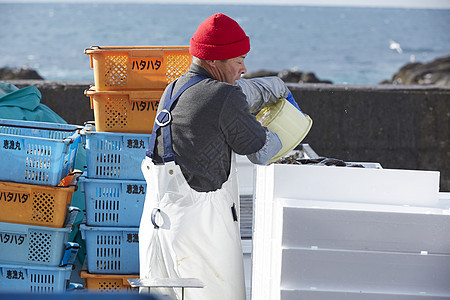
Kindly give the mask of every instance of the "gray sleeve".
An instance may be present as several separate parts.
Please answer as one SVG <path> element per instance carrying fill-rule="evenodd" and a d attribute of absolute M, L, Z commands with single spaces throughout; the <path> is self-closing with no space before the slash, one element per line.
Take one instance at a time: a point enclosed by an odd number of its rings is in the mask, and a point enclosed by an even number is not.
<path fill-rule="evenodd" d="M 263 77 L 248 79 L 241 79 L 237 81 L 237 85 L 241 88 L 246 97 L 249 107 L 251 113 L 256 115 L 260 110 L 266 106 L 276 104 L 279 98 L 285 98 L 289 95 L 289 90 L 284 83 L 281 78 L 275 76 L 271 77 Z"/>
<path fill-rule="evenodd" d="M 232 86 L 228 95 L 221 103 L 223 103 L 223 107 L 220 114 L 219 125 L 227 143 L 235 153 L 242 155 L 246 155 L 254 153 L 263 147 L 266 140 L 266 128 L 262 126 L 250 112 L 244 95 L 238 87 Z"/>
<path fill-rule="evenodd" d="M 277 134 L 273 132 L 266 128 L 266 142 L 260 150 L 255 153 L 248 155 L 247 156 L 250 161 L 255 164 L 263 165 L 267 165 L 269 160 L 277 154 L 282 148 L 282 144 Z"/>

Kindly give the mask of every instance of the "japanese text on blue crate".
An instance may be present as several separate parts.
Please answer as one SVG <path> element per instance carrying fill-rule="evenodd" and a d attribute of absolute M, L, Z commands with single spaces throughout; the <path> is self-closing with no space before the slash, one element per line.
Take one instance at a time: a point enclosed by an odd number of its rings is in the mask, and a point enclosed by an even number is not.
<path fill-rule="evenodd" d="M 145 142 L 144 140 L 132 139 L 127 139 L 127 147 L 130 148 L 140 148 L 145 149 L 146 147 Z"/>
<path fill-rule="evenodd" d="M 24 276 L 23 271 L 11 270 L 7 270 L 6 273 L 6 278 L 9 279 L 23 280 L 25 279 Z"/>
<path fill-rule="evenodd" d="M 16 150 L 21 150 L 20 143 L 19 141 L 9 140 L 4 140 L 3 144 L 3 148 L 5 149 Z"/>
<path fill-rule="evenodd" d="M 30 194 L 14 192 L 0 192 L 0 201 L 12 202 L 25 203 L 26 203 L 30 196 Z"/>
<path fill-rule="evenodd" d="M 160 69 L 160 68 L 162 64 L 162 60 L 160 59 L 154 59 L 149 58 L 151 59 L 136 59 L 132 60 L 132 70 L 135 71 L 147 71 L 156 70 Z"/>
<path fill-rule="evenodd" d="M 127 233 L 127 242 L 130 243 L 137 243 L 139 242 L 138 235 L 137 233 Z"/>
<path fill-rule="evenodd" d="M 128 184 L 127 187 L 127 194 L 145 194 L 145 187 L 142 185 L 132 184 L 134 185 Z"/>
<path fill-rule="evenodd" d="M 0 233 L 0 243 L 7 244 L 13 244 L 20 245 L 24 242 L 25 236 L 20 234 L 16 234 Z"/>
<path fill-rule="evenodd" d="M 132 107 L 132 111 L 136 111 L 134 110 L 141 111 L 148 111 L 151 109 L 152 111 L 156 111 L 158 107 L 159 103 L 159 101 L 133 101 Z"/>

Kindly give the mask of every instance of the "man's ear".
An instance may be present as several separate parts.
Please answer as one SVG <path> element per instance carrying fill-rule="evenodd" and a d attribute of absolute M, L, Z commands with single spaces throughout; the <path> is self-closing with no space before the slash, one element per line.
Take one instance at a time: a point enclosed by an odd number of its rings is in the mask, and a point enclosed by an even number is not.
<path fill-rule="evenodd" d="M 216 61 L 214 60 L 205 60 L 207 64 L 211 67 L 215 67 L 216 65 Z"/>

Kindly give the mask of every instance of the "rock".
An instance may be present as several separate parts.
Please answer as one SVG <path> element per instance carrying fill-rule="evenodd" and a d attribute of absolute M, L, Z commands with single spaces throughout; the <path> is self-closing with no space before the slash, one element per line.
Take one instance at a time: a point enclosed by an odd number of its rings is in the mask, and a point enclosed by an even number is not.
<path fill-rule="evenodd" d="M 301 80 L 302 76 L 302 72 L 297 71 L 283 70 L 279 72 L 277 76 L 281 78 L 284 82 L 293 82 L 297 83 Z"/>
<path fill-rule="evenodd" d="M 322 80 L 318 79 L 314 73 L 310 72 L 302 72 L 294 70 L 286 70 L 286 69 L 279 72 L 268 71 L 266 70 L 262 70 L 244 75 L 244 78 L 248 79 L 250 78 L 270 76 L 277 76 L 281 78 L 284 82 L 289 83 L 333 83 L 328 80 Z"/>
<path fill-rule="evenodd" d="M 405 65 L 393 76 L 391 80 L 384 80 L 381 84 L 413 85 L 429 85 L 450 86 L 450 56 L 445 56 L 447 57 L 438 58 L 428 63 L 421 63 L 419 62 L 409 63 Z"/>
<path fill-rule="evenodd" d="M 310 72 L 306 72 L 302 74 L 299 82 L 297 83 L 327 83 L 331 84 L 332 82 L 328 80 L 322 80 L 318 79 L 314 73 Z"/>
<path fill-rule="evenodd" d="M 29 79 L 41 79 L 39 80 L 45 79 L 39 75 L 38 72 L 32 69 L 28 68 L 0 68 L 0 80 L 8 80 Z"/>
<path fill-rule="evenodd" d="M 286 69 L 281 71 L 276 75 L 279 77 L 285 82 L 288 83 L 297 83 L 301 80 L 302 74 L 302 72 L 290 70 L 286 70 Z"/>
<path fill-rule="evenodd" d="M 279 72 L 277 76 L 281 78 L 284 82 L 297 83 L 332 83 L 331 81 L 327 80 L 322 80 L 318 79 L 316 75 L 314 73 L 310 72 L 303 72 L 292 70 L 281 70 L 283 71 Z"/>

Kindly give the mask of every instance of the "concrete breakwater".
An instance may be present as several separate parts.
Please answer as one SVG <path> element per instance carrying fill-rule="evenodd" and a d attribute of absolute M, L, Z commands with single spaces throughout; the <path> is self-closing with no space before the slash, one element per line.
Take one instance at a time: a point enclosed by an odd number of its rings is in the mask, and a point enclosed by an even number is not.
<path fill-rule="evenodd" d="M 356 162 L 379 162 L 384 168 L 422 170 L 437 170 L 441 172 L 440 191 L 450 192 L 450 150 L 449 145 L 450 87 L 435 86 L 369 85 L 295 84 L 287 83 L 302 111 L 311 116 L 314 122 L 310 132 L 303 142 L 308 143 L 321 156 Z M 87 82 L 57 82 L 41 80 L 14 80 L 9 82 L 20 88 L 31 85 L 36 86 L 42 93 L 42 103 L 48 106 L 69 123 L 82 125 L 84 122 L 94 120 L 94 114 L 90 107 L 89 98 L 84 95 L 84 90 L 88 89 L 91 83 Z M 349 188 L 358 183 L 349 183 Z"/>

